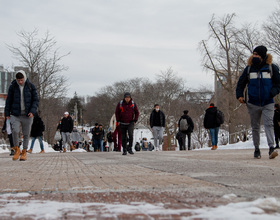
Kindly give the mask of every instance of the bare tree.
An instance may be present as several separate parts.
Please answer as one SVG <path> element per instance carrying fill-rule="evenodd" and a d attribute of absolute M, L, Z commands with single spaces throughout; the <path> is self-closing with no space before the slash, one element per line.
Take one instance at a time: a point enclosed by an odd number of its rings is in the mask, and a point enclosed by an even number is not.
<path fill-rule="evenodd" d="M 243 58 L 243 52 L 239 46 L 239 42 L 238 41 L 240 32 L 241 31 L 234 27 L 234 14 L 226 14 L 222 19 L 217 19 L 213 16 L 209 24 L 209 40 L 202 40 L 200 44 L 201 51 L 203 55 L 203 59 L 202 64 L 206 70 L 213 72 L 217 81 L 218 86 L 223 87 L 222 94 L 216 94 L 216 98 L 219 96 L 219 100 L 215 100 L 218 107 L 221 99 L 223 103 L 227 103 L 225 109 L 222 109 L 225 111 L 229 134 L 234 133 L 236 128 L 236 116 L 235 111 L 239 105 L 235 97 L 235 92 L 236 84 L 240 74 L 240 70 L 244 67 L 242 62 Z M 233 143 L 233 139 L 230 139 L 230 143 Z"/>

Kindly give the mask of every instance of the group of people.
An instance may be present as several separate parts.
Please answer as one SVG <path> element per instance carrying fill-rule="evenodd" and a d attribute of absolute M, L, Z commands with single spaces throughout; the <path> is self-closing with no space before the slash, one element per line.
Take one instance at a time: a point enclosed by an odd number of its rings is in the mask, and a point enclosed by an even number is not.
<path fill-rule="evenodd" d="M 275 126 L 279 126 L 279 118 L 275 117 L 275 113 L 279 113 L 279 106 L 274 105 L 273 97 L 280 93 L 280 80 L 279 69 L 276 65 L 272 63 L 272 56 L 268 54 L 266 46 L 258 46 L 253 51 L 253 53 L 248 60 L 248 64 L 239 79 L 236 89 L 236 97 L 240 103 L 247 105 L 248 110 L 251 120 L 253 139 L 253 143 L 255 148 L 254 155 L 255 158 L 261 158 L 260 145 L 260 123 L 262 117 L 269 148 L 268 154 L 270 159 L 277 157 L 278 153 L 274 147 L 274 137 L 276 141 L 277 148 L 279 148 L 279 143 L 280 132 L 276 132 Z M 26 160 L 31 127 L 34 127 L 34 132 L 31 131 L 32 141 L 32 145 L 29 151 L 31 153 L 36 137 L 42 143 L 42 138 L 43 126 L 37 111 L 39 101 L 35 86 L 28 80 L 24 71 L 21 70 L 16 73 L 16 78 L 10 85 L 5 107 L 6 128 L 14 151 L 13 160 Z M 122 100 L 117 104 L 115 113 L 110 122 L 110 132 L 111 148 L 114 142 L 114 149 L 120 152 L 120 145 L 123 149 L 123 155 L 134 154 L 132 150 L 134 125 L 138 121 L 139 113 L 136 103 L 131 99 L 131 94 L 127 92 Z M 154 137 L 154 144 L 155 150 L 162 150 L 163 136 L 163 132 L 165 125 L 165 114 L 159 109 L 159 105 L 155 104 L 154 109 L 150 116 L 150 125 L 152 129 Z M 204 123 L 205 128 L 209 129 L 211 137 L 212 150 L 217 149 L 219 127 L 222 122 L 218 116 L 220 111 L 211 103 L 205 114 Z M 188 138 L 188 150 L 191 150 L 191 133 L 193 132 L 194 126 L 192 119 L 188 116 L 188 112 L 186 109 L 178 123 L 178 138 L 180 146 L 180 150 L 186 150 L 186 135 Z M 73 129 L 73 122 L 67 111 L 59 124 L 58 129 L 61 133 L 63 145 L 63 151 L 66 152 L 66 144 L 72 146 L 70 135 Z M 96 150 L 103 151 L 102 144 L 104 133 L 100 124 L 96 124 L 92 131 L 94 145 Z M 20 128 L 22 128 L 23 139 L 22 144 L 23 149 L 21 153 L 19 146 L 20 142 L 19 140 Z M 248 99 L 244 94 L 244 90 L 248 84 Z M 41 150 L 44 151 L 43 144 L 41 144 Z M 38 129 L 41 125 L 42 129 Z"/>

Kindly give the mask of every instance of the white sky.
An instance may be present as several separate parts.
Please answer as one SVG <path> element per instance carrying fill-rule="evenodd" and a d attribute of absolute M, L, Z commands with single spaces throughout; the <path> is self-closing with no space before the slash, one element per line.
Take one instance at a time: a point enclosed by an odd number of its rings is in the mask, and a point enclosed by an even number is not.
<path fill-rule="evenodd" d="M 260 0 L 237 0 L 233 1 L 217 0 L 92 0 L 75 1 L 71 0 L 50 0 L 46 1 L 30 0 L 0 0 L 0 25 L 1 29 L 0 40 L 0 65 L 9 68 L 20 63 L 12 57 L 5 44 L 11 44 L 18 45 L 19 39 L 16 33 L 21 30 L 32 31 L 37 27 L 41 36 L 48 30 L 57 41 L 61 54 L 72 52 L 60 62 L 70 68 L 64 73 L 69 79 L 70 86 L 67 95 L 72 97 L 75 91 L 80 95 L 93 95 L 101 88 L 107 85 L 112 85 L 114 82 L 139 77 L 145 77 L 155 81 L 156 74 L 170 67 L 181 77 L 186 81 L 186 88 L 196 88 L 207 85 L 212 89 L 213 81 L 211 74 L 203 72 L 201 64 L 201 56 L 198 50 L 198 43 L 208 37 L 208 23 L 214 13 L 218 18 L 228 13 L 236 13 L 236 24 L 242 24 L 246 22 L 256 22 L 263 23 L 278 5 L 277 0 L 264 1 Z"/>

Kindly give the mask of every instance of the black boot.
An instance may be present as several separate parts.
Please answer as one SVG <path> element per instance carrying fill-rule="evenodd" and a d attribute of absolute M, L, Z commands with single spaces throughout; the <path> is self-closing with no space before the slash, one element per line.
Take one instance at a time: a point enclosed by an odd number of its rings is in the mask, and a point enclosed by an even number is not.
<path fill-rule="evenodd" d="M 135 154 L 134 153 L 131 149 L 127 151 L 129 152 L 127 153 L 131 154 Z"/>
<path fill-rule="evenodd" d="M 278 153 L 275 149 L 274 151 L 274 147 L 270 147 L 269 152 L 269 159 L 273 159 L 278 156 Z"/>
<path fill-rule="evenodd" d="M 123 154 L 121 155 L 127 155 L 127 149 L 125 148 L 123 148 Z"/>
<path fill-rule="evenodd" d="M 10 156 L 13 156 L 14 154 L 14 150 L 11 150 Z"/>
<path fill-rule="evenodd" d="M 254 158 L 259 159 L 261 158 L 261 153 L 259 148 L 255 148 L 254 154 Z"/>

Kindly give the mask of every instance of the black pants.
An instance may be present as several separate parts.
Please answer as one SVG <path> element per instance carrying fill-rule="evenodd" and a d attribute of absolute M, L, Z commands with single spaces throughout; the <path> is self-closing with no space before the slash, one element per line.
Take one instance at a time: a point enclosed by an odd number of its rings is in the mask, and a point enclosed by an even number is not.
<path fill-rule="evenodd" d="M 13 139 L 12 134 L 9 134 L 8 137 L 9 139 L 11 149 L 13 147 L 14 147 Z"/>
<path fill-rule="evenodd" d="M 123 152 L 132 151 L 133 138 L 134 126 L 134 122 L 131 122 L 131 123 L 127 125 L 125 124 L 120 124 L 121 133 L 122 137 L 122 142 Z M 129 140 L 129 144 L 127 148 L 127 143 Z M 128 136 L 128 141 L 127 139 Z"/>
<path fill-rule="evenodd" d="M 183 137 L 182 138 L 182 147 L 181 145 L 180 150 L 186 150 L 186 135 L 188 138 L 188 150 L 191 150 L 191 133 L 182 133 Z"/>
<path fill-rule="evenodd" d="M 274 131 L 275 137 L 276 148 L 277 147 L 279 147 L 280 131 L 275 129 Z"/>

